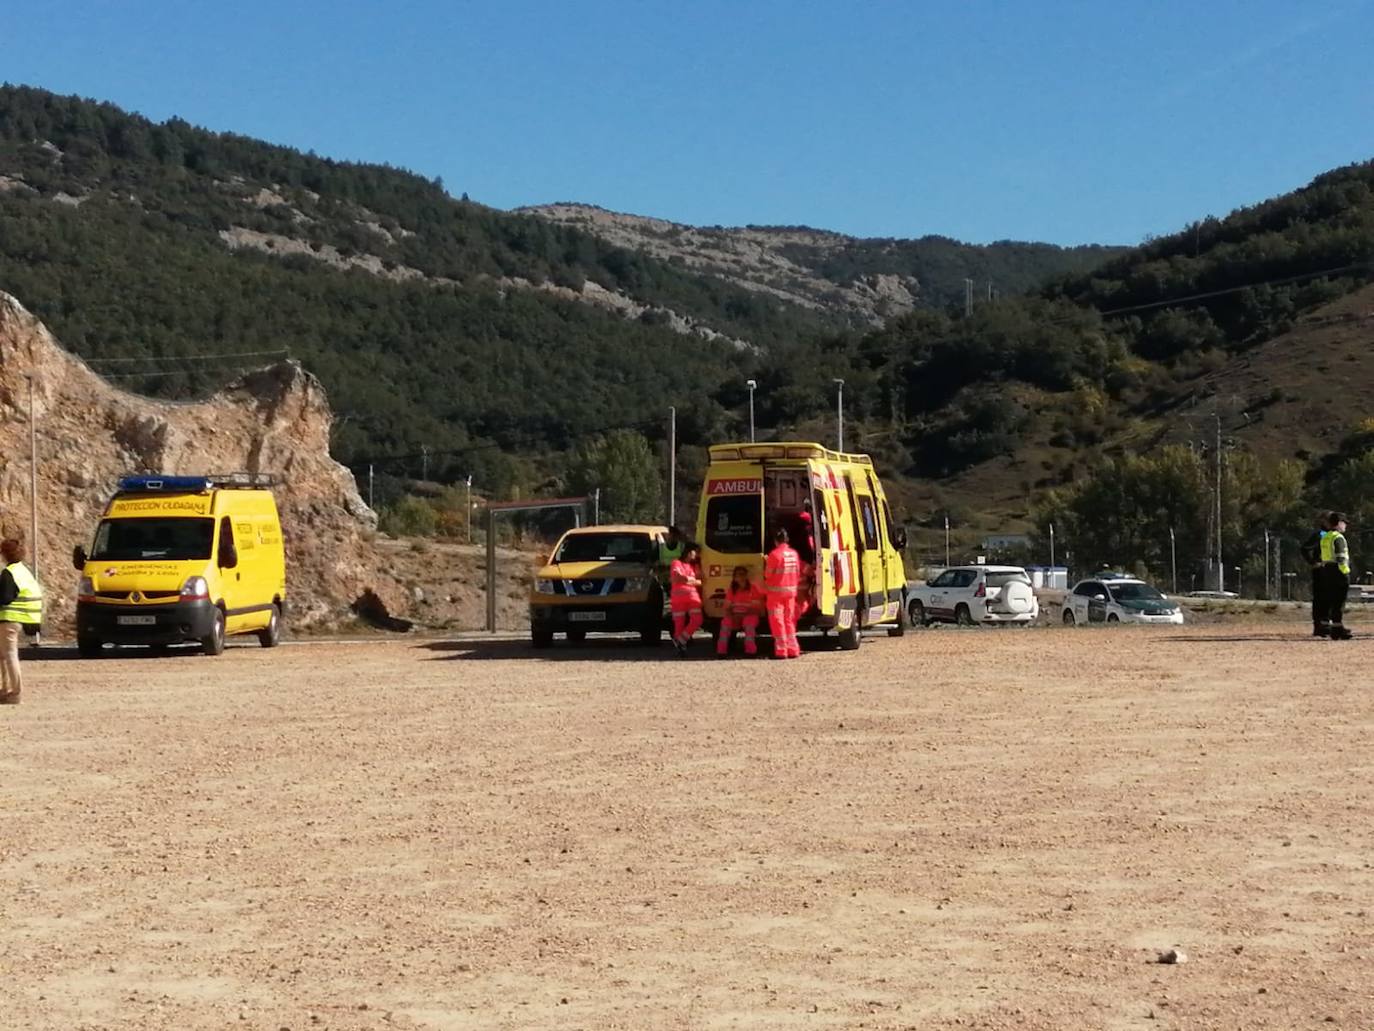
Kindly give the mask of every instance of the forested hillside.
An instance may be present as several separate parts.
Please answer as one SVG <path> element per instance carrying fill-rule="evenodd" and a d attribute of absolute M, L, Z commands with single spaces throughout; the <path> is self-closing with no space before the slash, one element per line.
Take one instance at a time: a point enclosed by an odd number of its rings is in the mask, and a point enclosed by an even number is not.
<path fill-rule="evenodd" d="M 973 245 L 934 235 L 913 240 L 858 238 L 803 226 L 700 227 L 615 212 L 588 205 L 561 203 L 519 209 L 565 226 L 583 229 L 613 243 L 766 295 L 839 316 L 863 329 L 918 308 L 963 307 L 970 289 L 979 300 L 1038 289 L 1053 275 L 1087 272 L 1128 248 L 1092 245 L 1066 248 L 1042 243 L 1001 241 L 986 245 Z"/>
<path fill-rule="evenodd" d="M 995 250 L 1002 292 L 977 291 L 967 314 L 960 284 L 977 256 L 949 241 L 870 241 L 838 246 L 810 230 L 738 230 L 746 236 L 692 239 L 680 254 L 565 217 L 502 213 L 449 195 L 440 184 L 398 169 L 343 163 L 173 121 L 159 125 L 104 105 L 11 86 L 0 89 L 0 286 L 21 298 L 73 349 L 124 384 L 174 397 L 202 392 L 263 352 L 287 351 L 321 375 L 340 413 L 334 451 L 356 470 L 453 481 L 472 472 L 485 491 L 564 490 L 604 457 L 662 445 L 668 406 L 677 407 L 684 501 L 706 443 L 746 432 L 746 379 L 755 378 L 760 432 L 833 440 L 835 379 L 844 378 L 848 443 L 878 455 L 909 518 L 938 523 L 948 511 L 967 532 L 1030 526 L 1052 488 L 1058 505 L 1092 479 L 1102 456 L 1126 456 L 1180 439 L 1176 426 L 1216 407 L 1237 441 L 1265 408 L 1330 387 L 1321 377 L 1221 398 L 1244 363 L 1280 361 L 1289 329 L 1374 279 L 1374 164 L 1343 167 L 1288 195 L 1183 228 L 1084 271 L 1092 249 L 1057 256 L 1059 278 L 1017 294 L 1008 285 L 1034 283 L 1043 248 Z M 831 306 L 780 278 L 732 279 L 713 264 L 741 241 L 851 292 Z M 930 302 L 873 326 L 851 300 L 907 276 Z M 1257 462 L 1297 458 L 1314 484 L 1325 474 L 1310 442 L 1288 454 L 1269 437 L 1253 438 Z M 624 439 L 599 442 L 612 429 L 642 433 L 646 448 Z M 1353 349 L 1346 374 L 1363 369 L 1370 349 Z"/>

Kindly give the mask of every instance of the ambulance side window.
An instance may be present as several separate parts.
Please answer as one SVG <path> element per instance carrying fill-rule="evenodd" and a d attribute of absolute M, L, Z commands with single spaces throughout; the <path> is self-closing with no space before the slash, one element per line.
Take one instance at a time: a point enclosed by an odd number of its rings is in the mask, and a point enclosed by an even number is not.
<path fill-rule="evenodd" d="M 708 501 L 705 524 L 705 543 L 710 549 L 726 554 L 755 554 L 763 552 L 761 497 L 755 493 L 715 497 Z"/>
<path fill-rule="evenodd" d="M 864 537 L 864 546 L 868 551 L 880 547 L 875 509 L 871 498 L 861 495 L 858 499 Z"/>
<path fill-rule="evenodd" d="M 230 518 L 226 516 L 221 519 L 218 546 L 218 562 L 222 568 L 231 568 L 236 564 L 237 560 L 233 527 Z"/>

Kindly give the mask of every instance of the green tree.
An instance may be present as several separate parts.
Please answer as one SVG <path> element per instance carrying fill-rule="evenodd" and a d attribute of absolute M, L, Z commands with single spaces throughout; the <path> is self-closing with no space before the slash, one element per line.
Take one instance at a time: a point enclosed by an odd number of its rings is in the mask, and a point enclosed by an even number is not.
<path fill-rule="evenodd" d="M 621 429 L 595 438 L 574 450 L 566 479 L 567 488 L 576 495 L 589 495 L 601 488 L 601 520 L 638 523 L 653 522 L 662 518 L 663 488 L 659 461 L 647 439 L 635 430 Z"/>

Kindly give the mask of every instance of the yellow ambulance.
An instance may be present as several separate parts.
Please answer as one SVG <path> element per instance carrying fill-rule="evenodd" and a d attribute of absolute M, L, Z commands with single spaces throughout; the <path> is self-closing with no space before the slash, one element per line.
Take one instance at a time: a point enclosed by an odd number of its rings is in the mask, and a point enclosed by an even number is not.
<path fill-rule="evenodd" d="M 76 613 L 78 649 L 82 657 L 98 657 L 105 644 L 164 646 L 197 642 L 208 655 L 221 653 L 228 635 L 255 634 L 263 647 L 275 647 L 282 634 L 286 601 L 286 565 L 280 520 L 268 477 L 238 474 L 227 476 L 129 476 L 121 481 L 95 532 L 90 551 L 78 545 L 72 558 L 81 574 Z"/>
<path fill-rule="evenodd" d="M 706 618 L 719 621 L 724 611 L 725 592 L 736 566 L 745 566 L 756 583 L 762 583 L 764 558 L 776 527 L 785 527 L 809 572 L 803 578 L 799 629 L 836 630 L 841 648 L 858 649 L 863 629 L 886 625 L 895 635 L 903 632 L 906 579 L 901 552 L 906 545 L 905 532 L 894 523 L 883 487 L 868 455 L 834 452 L 814 442 L 716 444 L 709 449 L 710 463 L 704 479 L 698 521 L 704 578 L 703 597 Z"/>

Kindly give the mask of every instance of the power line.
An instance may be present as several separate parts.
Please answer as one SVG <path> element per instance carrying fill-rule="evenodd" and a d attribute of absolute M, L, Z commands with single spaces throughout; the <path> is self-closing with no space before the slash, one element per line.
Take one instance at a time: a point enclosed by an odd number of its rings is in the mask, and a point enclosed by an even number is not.
<path fill-rule="evenodd" d="M 255 357 L 288 356 L 290 352 L 286 349 L 277 350 L 208 354 L 158 356 L 152 355 L 139 357 L 131 356 L 121 356 L 105 358 L 83 358 L 87 364 L 95 364 L 141 362 L 207 361 Z"/>
<path fill-rule="evenodd" d="M 1282 285 L 1313 278 L 1319 278 L 1356 270 L 1374 268 L 1374 263 L 1364 262 L 1330 269 L 1300 274 L 1288 277 L 1258 281 L 1224 289 L 1142 304 L 1107 310 L 1099 310 L 1099 315 L 1106 317 L 1154 308 L 1184 304 L 1195 301 L 1209 299 L 1239 292 L 1259 286 Z"/>

